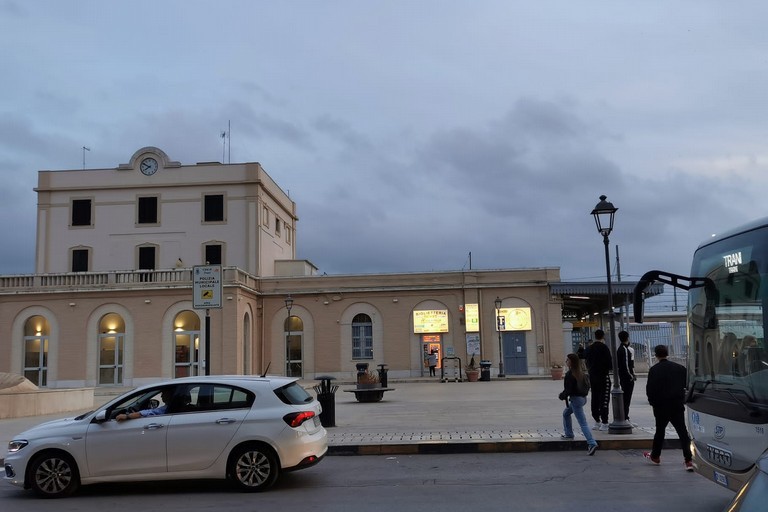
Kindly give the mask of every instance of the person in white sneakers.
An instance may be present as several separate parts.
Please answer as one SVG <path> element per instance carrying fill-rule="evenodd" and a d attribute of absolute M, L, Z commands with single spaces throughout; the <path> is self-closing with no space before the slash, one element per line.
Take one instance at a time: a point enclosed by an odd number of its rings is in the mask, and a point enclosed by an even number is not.
<path fill-rule="evenodd" d="M 629 422 L 629 410 L 636 378 L 634 371 L 634 352 L 630 345 L 629 338 L 629 332 L 622 330 L 618 335 L 620 343 L 616 353 L 619 379 L 623 394 L 623 401 L 625 417 Z"/>
<path fill-rule="evenodd" d="M 655 417 L 655 433 L 651 452 L 644 452 L 644 457 L 654 465 L 660 464 L 660 456 L 665 437 L 665 429 L 670 422 L 677 433 L 681 446 L 684 458 L 684 467 L 686 471 L 693 471 L 692 456 L 690 438 L 685 425 L 685 390 L 687 382 L 687 372 L 684 366 L 667 360 L 668 350 L 665 345 L 657 345 L 654 350 L 658 362 L 650 368 L 647 380 L 646 393 Z"/>
<path fill-rule="evenodd" d="M 595 423 L 592 430 L 609 431 L 608 417 L 611 383 L 609 373 L 612 368 L 612 360 L 611 351 L 604 342 L 604 331 L 599 329 L 594 332 L 595 340 L 585 351 L 585 359 L 591 385 L 591 413 Z"/>

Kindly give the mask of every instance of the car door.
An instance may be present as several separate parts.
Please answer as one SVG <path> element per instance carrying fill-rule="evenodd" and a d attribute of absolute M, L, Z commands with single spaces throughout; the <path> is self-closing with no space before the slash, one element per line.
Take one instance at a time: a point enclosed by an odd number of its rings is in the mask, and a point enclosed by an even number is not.
<path fill-rule="evenodd" d="M 189 411 L 174 415 L 168 430 L 167 446 L 168 472 L 189 471 L 200 471 L 212 466 L 221 455 L 236 433 L 250 409 L 254 398 L 253 393 L 232 386 L 217 384 L 203 384 L 190 386 L 191 405 Z"/>
<path fill-rule="evenodd" d="M 122 421 L 110 420 L 101 423 L 92 422 L 87 429 L 85 442 L 89 473 L 92 477 L 163 473 L 167 471 L 167 459 L 166 438 L 172 415 L 157 415 Z M 157 394 L 158 398 L 160 394 L 159 388 Z"/>

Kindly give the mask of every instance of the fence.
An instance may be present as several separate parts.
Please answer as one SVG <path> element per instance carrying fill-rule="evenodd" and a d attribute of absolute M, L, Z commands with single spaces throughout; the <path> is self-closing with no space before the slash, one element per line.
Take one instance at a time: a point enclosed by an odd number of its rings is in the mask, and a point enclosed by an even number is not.
<path fill-rule="evenodd" d="M 669 350 L 669 359 L 685 365 L 688 353 L 686 324 L 682 322 L 678 323 L 658 322 L 660 323 L 629 324 L 627 330 L 630 335 L 630 342 L 635 352 L 635 364 L 644 363 L 649 367 L 656 361 L 653 353 L 653 348 L 660 344 L 667 345 Z"/>

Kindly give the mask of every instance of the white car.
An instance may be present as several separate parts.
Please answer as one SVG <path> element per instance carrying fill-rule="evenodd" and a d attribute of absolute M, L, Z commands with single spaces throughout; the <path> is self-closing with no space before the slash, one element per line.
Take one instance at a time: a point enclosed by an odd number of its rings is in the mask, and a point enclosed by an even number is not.
<path fill-rule="evenodd" d="M 273 485 L 281 472 L 306 468 L 318 463 L 327 452 L 327 434 L 320 421 L 321 405 L 297 383 L 298 379 L 285 377 L 211 376 L 182 378 L 138 388 L 115 399 L 95 410 L 76 417 L 44 423 L 19 434 L 9 443 L 8 452 L 4 460 L 6 481 L 35 491 L 39 496 L 53 498 L 71 495 L 80 485 L 102 482 L 227 478 L 243 491 L 262 491 Z"/>

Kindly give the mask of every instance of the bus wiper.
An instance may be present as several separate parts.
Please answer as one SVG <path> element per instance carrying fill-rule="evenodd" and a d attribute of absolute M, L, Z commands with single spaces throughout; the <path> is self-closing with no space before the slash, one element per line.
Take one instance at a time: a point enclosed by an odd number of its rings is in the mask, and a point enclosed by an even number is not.
<path fill-rule="evenodd" d="M 759 409 L 749 403 L 744 402 L 736 396 L 732 390 L 728 389 L 727 388 L 726 392 L 737 402 L 744 407 L 744 409 L 748 412 L 751 417 L 757 417 L 761 414 Z M 734 390 L 745 394 L 748 399 L 752 402 L 752 397 L 745 391 L 740 389 Z"/>
<path fill-rule="evenodd" d="M 686 403 L 693 401 L 693 395 L 694 391 L 698 391 L 699 393 L 703 393 L 707 388 L 710 384 L 725 385 L 731 386 L 734 384 L 731 382 L 722 381 L 711 379 L 705 381 L 701 380 L 694 381 L 694 382 L 690 388 L 688 394 L 686 398 Z"/>

